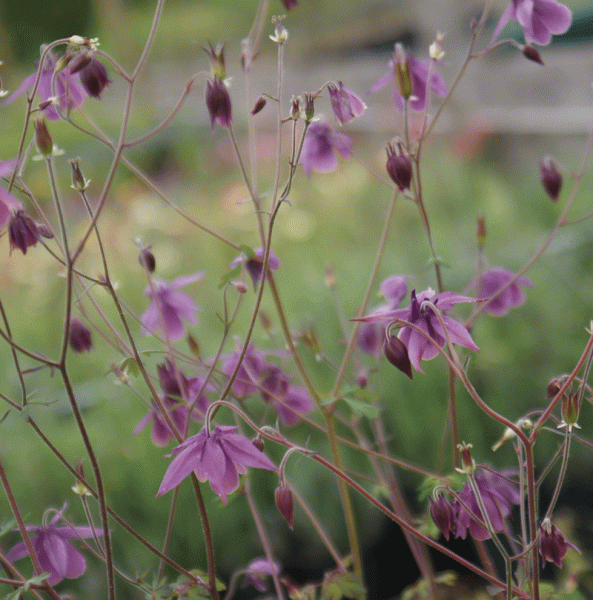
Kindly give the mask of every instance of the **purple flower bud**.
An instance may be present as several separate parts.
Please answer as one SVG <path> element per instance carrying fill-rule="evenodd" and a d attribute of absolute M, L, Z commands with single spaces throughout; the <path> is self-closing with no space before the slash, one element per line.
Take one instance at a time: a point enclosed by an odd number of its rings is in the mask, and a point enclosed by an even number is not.
<path fill-rule="evenodd" d="M 275 489 L 275 502 L 278 509 L 287 522 L 291 531 L 293 528 L 293 496 L 291 490 L 286 486 L 282 485 Z"/>
<path fill-rule="evenodd" d="M 208 80 L 206 90 L 206 103 L 211 121 L 212 131 L 216 120 L 221 126 L 229 128 L 231 123 L 232 117 L 231 99 L 227 88 L 222 79 L 214 78 Z"/>
<path fill-rule="evenodd" d="M 260 112 L 265 106 L 267 101 L 266 100 L 265 96 L 260 96 L 256 102 L 253 109 L 252 108 L 251 114 L 254 115 Z"/>
<path fill-rule="evenodd" d="M 147 269 L 148 273 L 153 273 L 156 267 L 156 263 L 154 255 L 151 250 L 150 245 L 141 249 L 138 256 L 139 261 L 142 266 Z"/>
<path fill-rule="evenodd" d="M 562 176 L 558 168 L 558 166 L 554 158 L 547 154 L 542 160 L 540 166 L 541 181 L 545 190 L 553 202 L 557 202 L 562 184 Z"/>
<path fill-rule="evenodd" d="M 88 51 L 80 51 L 75 56 L 72 54 L 68 54 L 61 57 L 56 64 L 56 71 L 62 70 L 68 63 L 70 66 L 70 74 L 74 74 L 78 72 L 88 65 L 92 60 L 92 54 Z"/>
<path fill-rule="evenodd" d="M 455 533 L 455 512 L 453 507 L 443 494 L 438 494 L 436 498 L 430 497 L 430 513 L 434 522 L 441 531 L 448 542 L 449 540 L 450 533 Z"/>
<path fill-rule="evenodd" d="M 72 318 L 70 322 L 69 335 L 69 341 L 71 349 L 76 353 L 82 353 L 88 351 L 92 348 L 92 341 L 91 334 L 87 327 L 77 318 Z"/>
<path fill-rule="evenodd" d="M 408 154 L 404 152 L 402 145 L 399 142 L 397 151 L 393 144 L 387 145 L 387 155 L 386 168 L 389 175 L 392 180 L 398 187 L 402 191 L 409 189 L 411 183 L 413 171 L 411 159 Z"/>
<path fill-rule="evenodd" d="M 281 0 L 283 4 L 287 11 L 294 7 L 298 6 L 298 0 Z"/>
<path fill-rule="evenodd" d="M 411 379 L 413 379 L 411 364 L 406 346 L 398 337 L 388 334 L 384 347 L 384 353 L 389 362 L 401 371 Z"/>
<path fill-rule="evenodd" d="M 522 54 L 528 59 L 539 64 L 544 65 L 544 63 L 538 50 L 529 45 L 525 45 L 521 47 Z"/>
<path fill-rule="evenodd" d="M 260 435 L 258 435 L 252 440 L 252 444 L 261 452 L 263 452 L 265 448 L 265 446 L 264 441 Z"/>
<path fill-rule="evenodd" d="M 580 553 L 580 550 L 575 546 L 567 541 L 561 532 L 555 526 L 551 524 L 550 519 L 546 517 L 543 521 L 540 527 L 540 553 L 542 557 L 542 568 L 544 568 L 546 562 L 552 562 L 562 569 L 562 560 L 566 555 L 570 547 Z"/>
<path fill-rule="evenodd" d="M 362 323 L 357 334 L 357 345 L 363 352 L 377 357 L 381 349 L 382 339 L 382 328 L 376 324 L 372 323 Z"/>
<path fill-rule="evenodd" d="M 487 234 L 485 223 L 485 219 L 484 216 L 479 216 L 477 225 L 476 230 L 476 238 L 477 244 L 481 247 L 485 245 Z"/>
<path fill-rule="evenodd" d="M 547 386 L 547 391 L 546 398 L 553 398 L 558 393 L 564 382 L 566 376 L 558 376 L 560 377 L 555 377 L 551 379 Z"/>
<path fill-rule="evenodd" d="M 100 61 L 93 55 L 90 61 L 85 64 L 78 72 L 79 79 L 88 95 L 93 97 L 99 99 L 103 91 L 111 81 L 108 77 L 106 69 L 102 62 Z"/>
<path fill-rule="evenodd" d="M 40 117 L 34 120 L 34 132 L 35 142 L 39 153 L 44 156 L 48 156 L 52 154 L 53 146 L 53 141 L 47 127 L 44 117 Z"/>
<path fill-rule="evenodd" d="M 35 246 L 39 238 L 39 231 L 37 225 L 30 216 L 25 213 L 23 209 L 17 209 L 11 216 L 8 225 L 8 230 L 10 249 L 19 248 L 25 255 L 29 246 Z"/>

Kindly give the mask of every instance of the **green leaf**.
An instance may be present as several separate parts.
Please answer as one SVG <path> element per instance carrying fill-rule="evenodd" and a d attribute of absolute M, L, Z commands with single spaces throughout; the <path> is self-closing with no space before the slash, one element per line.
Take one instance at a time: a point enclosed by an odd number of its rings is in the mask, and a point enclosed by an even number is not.
<path fill-rule="evenodd" d="M 349 406 L 354 414 L 361 417 L 365 417 L 371 420 L 377 419 L 379 417 L 380 413 L 378 408 L 363 401 L 355 397 L 349 396 L 344 396 L 343 399 Z"/>
<path fill-rule="evenodd" d="M 14 519 L 10 519 L 10 520 L 0 527 L 0 537 L 4 536 L 7 533 L 13 529 L 17 527 L 16 520 Z"/>
<path fill-rule="evenodd" d="M 222 289 L 226 285 L 232 280 L 240 278 L 241 274 L 241 265 L 237 265 L 237 266 L 223 274 L 220 281 L 218 285 L 218 289 Z"/>

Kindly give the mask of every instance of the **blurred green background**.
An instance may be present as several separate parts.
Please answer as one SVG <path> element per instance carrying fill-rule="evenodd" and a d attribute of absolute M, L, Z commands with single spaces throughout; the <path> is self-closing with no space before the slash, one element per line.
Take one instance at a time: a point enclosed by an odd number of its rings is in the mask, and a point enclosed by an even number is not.
<path fill-rule="evenodd" d="M 538 164 L 543 155 L 550 152 L 572 172 L 579 168 L 586 137 L 586 126 L 558 127 L 531 116 L 515 128 L 511 122 L 518 109 L 547 103 L 563 115 L 581 102 L 561 95 L 543 98 L 538 87 L 525 85 L 520 98 L 508 90 L 508 125 L 484 118 L 479 91 L 465 88 L 424 151 L 423 191 L 437 249 L 446 264 L 445 288 L 462 292 L 474 276 L 476 216 L 485 215 L 488 235 L 485 253 L 491 265 L 516 270 L 534 253 L 554 225 L 574 183 L 568 175 L 558 204 L 551 203 L 540 185 Z M 345 130 L 354 140 L 354 157 L 332 174 L 298 175 L 289 205 L 279 212 L 274 250 L 283 264 L 276 277 L 292 330 L 301 332 L 313 324 L 325 356 L 339 364 L 344 346 L 338 318 L 324 278 L 327 264 L 335 271 L 340 306 L 347 319 L 355 314 L 370 275 L 391 191 L 369 172 L 383 173 L 386 143 L 401 130 L 386 91 L 368 98 L 369 111 Z M 503 318 L 481 317 L 472 333 L 481 351 L 471 358 L 470 377 L 487 404 L 514 420 L 543 405 L 549 379 L 572 369 L 585 344 L 593 307 L 593 239 L 589 220 L 565 228 L 527 276 L 534 282 L 524 305 Z M 136 237 L 153 245 L 158 276 L 169 279 L 205 268 L 207 276 L 189 289 L 202 308 L 199 324 L 191 329 L 205 359 L 215 353 L 221 333 L 222 295 L 216 284 L 237 252 L 187 223 L 122 166 L 117 172 L 100 228 L 119 293 L 136 316 L 146 310 L 145 279 L 137 260 Z M 340 3 L 304 0 L 287 18 L 287 107 L 289 94 L 318 89 L 327 78 L 340 78 L 359 94 L 384 70 L 395 38 L 423 48 L 433 34 L 410 2 Z M 147 409 L 127 388 L 115 384 L 109 368 L 121 358 L 95 333 L 93 353 L 70 358 L 81 406 L 104 471 L 110 502 L 116 511 L 158 547 L 161 543 L 171 495 L 153 500 L 168 462 L 151 443 L 148 429 L 133 438 L 130 434 Z M 211 134 L 200 84 L 172 124 L 146 144 L 126 154 L 192 216 L 239 243 L 256 246 L 255 220 L 226 135 L 218 126 Z M 178 2 L 167 4 L 149 63 L 139 82 L 131 117 L 131 137 L 146 133 L 168 114 L 192 73 L 208 68 L 200 45 L 225 40 L 237 133 L 245 150 L 245 106 L 239 62 L 240 43 L 255 12 L 254 0 Z M 153 3 L 134 1 L 27 3 L 5 0 L 0 5 L 0 55 L 4 88 L 14 91 L 22 77 L 31 72 L 41 43 L 76 33 L 100 38 L 102 49 L 131 70 L 151 24 Z M 447 392 L 445 363 L 437 358 L 410 382 L 383 360 L 370 383 L 378 391 L 392 452 L 432 470 L 436 466 L 446 412 Z M 0 292 L 15 338 L 24 346 L 54 357 L 62 328 L 63 281 L 60 269 L 41 247 L 9 254 L 4 241 Z M 69 517 L 84 519 L 70 488 L 72 479 L 18 415 L 11 413 L 0 424 L 0 456 L 28 523 L 38 523 L 45 508 L 70 501 Z M 255 496 L 285 570 L 299 582 L 317 578 L 332 562 L 297 507 L 294 532 L 289 532 L 273 505 L 274 475 L 253 472 Z M 397 532 L 363 501 L 355 499 L 368 569 L 367 580 L 373 598 L 389 597 L 417 579 Z M 111 153 L 64 123 L 50 123 L 51 135 L 65 153 L 55 161 L 74 239 L 85 229 L 84 209 L 69 186 L 69 159 L 80 155 L 92 198 L 98 196 Z M 378 281 L 394 273 L 410 275 L 410 289 L 435 285 L 426 241 L 415 206 L 401 198 Z M 222 579 L 262 552 L 243 497 L 235 495 L 225 508 L 205 485 Z M 27 375 L 34 419 L 72 462 L 84 457 L 84 449 L 57 377 L 43 371 Z M 346 538 L 334 481 L 308 459 L 293 459 L 287 472 L 343 552 Z M 590 551 L 592 459 L 576 443 L 560 505 L 579 514 L 575 524 L 579 548 Z M 512 447 L 489 451 L 503 431 L 480 413 L 464 390 L 458 392 L 461 439 L 473 443 L 475 460 L 501 466 L 514 464 Z M 186 567 L 205 566 L 201 529 L 188 485 L 182 485 L 173 541 L 173 557 Z M 88 99 L 84 110 L 113 137 L 117 135 L 124 85 L 110 68 L 111 85 L 100 102 Z M 24 98 L 0 109 L 0 161 L 15 156 L 25 107 Z M 130 575 L 155 568 L 150 556 L 117 527 L 114 536 L 118 565 Z M 577 44 L 560 44 L 544 50 L 550 73 L 578 73 L 579 56 L 591 47 L 586 38 Z M 261 171 L 269 174 L 273 164 L 274 110 L 268 105 L 258 117 Z M 273 91 L 274 46 L 264 34 L 261 59 L 255 66 L 254 96 Z M 49 213 L 53 214 L 44 164 L 30 161 L 25 179 Z M 89 573 L 81 580 L 61 585 L 97 598 L 104 594 L 100 563 L 89 557 Z M 336 373 L 301 345 L 300 352 L 319 389 L 329 393 Z M 10 353 L 2 345 L 0 392 L 18 399 L 19 388 Z M 502 50 L 498 61 L 487 62 L 488 69 L 515 67 L 545 78 L 546 71 Z M 269 297 L 263 307 L 273 320 L 273 336 L 258 328 L 254 342 L 271 349 L 284 347 Z M 590 212 L 593 183 L 587 168 L 571 216 L 576 218 Z M 467 23 L 479 5 L 461 1 L 442 18 Z M 541 467 L 558 447 L 558 437 L 550 434 L 538 441 L 537 458 Z M 289 433 L 312 448 L 327 452 L 324 441 L 301 425 Z M 454 38 L 446 38 L 451 50 L 442 70 L 451 82 L 461 55 Z M 80 267 L 97 276 L 101 269 L 94 241 L 82 257 Z M 400 473 L 411 502 L 420 513 L 426 508 L 414 503 L 419 477 Z M 242 336 L 254 295 L 249 294 L 233 332 Z M 347 462 L 356 473 L 368 470 L 367 460 L 346 450 Z M 487 85 L 483 63 L 467 69 L 471 82 Z M 581 420 L 583 437 L 591 437 L 591 407 L 584 405 Z M 106 294 L 96 289 L 95 296 L 110 319 L 117 320 Z M 161 350 L 154 341 L 138 336 L 143 350 Z M 8 504 L 0 493 L 0 520 L 9 519 Z M 329 99 L 321 97 L 316 110 L 330 115 Z M 152 374 L 163 356 L 156 353 L 147 358 Z M 544 497 L 553 491 L 553 472 L 543 489 Z M 271 15 L 284 10 L 278 0 L 271 0 Z M 361 367 L 375 367 L 369 357 L 359 356 Z M 98 323 L 97 313 L 85 302 L 92 323 Z M 589 81 L 579 81 L 583 96 L 590 92 Z M 280 461 L 280 449 L 267 446 L 270 455 Z M 263 191 L 271 184 L 266 174 L 259 184 Z M 472 555 L 467 542 L 454 547 Z M 135 598 L 134 591 L 122 584 L 126 597 Z M 569 3 L 576 12 L 588 3 Z M 23 359 L 22 368 L 36 366 Z"/>

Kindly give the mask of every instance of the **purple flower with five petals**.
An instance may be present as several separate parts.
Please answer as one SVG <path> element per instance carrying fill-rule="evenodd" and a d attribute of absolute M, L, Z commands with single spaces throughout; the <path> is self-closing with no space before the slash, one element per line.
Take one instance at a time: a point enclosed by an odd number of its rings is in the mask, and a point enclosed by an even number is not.
<path fill-rule="evenodd" d="M 404 324 L 401 328 L 398 337 L 406 346 L 411 364 L 419 372 L 423 372 L 420 365 L 420 360 L 429 360 L 435 357 L 439 352 L 438 348 L 442 347 L 446 341 L 445 332 L 432 307 L 426 306 L 425 302 L 430 302 L 438 309 L 445 311 L 451 310 L 454 304 L 462 302 L 475 302 L 475 299 L 459 295 L 453 292 L 444 292 L 437 294 L 430 288 L 418 294 L 412 289 L 411 296 L 411 304 L 407 308 L 375 313 L 358 319 L 353 319 L 369 323 L 392 323 L 400 320 L 407 321 L 419 328 L 434 340 L 436 345 L 415 329 Z M 477 352 L 478 349 L 466 328 L 460 323 L 446 315 L 441 315 L 452 343 L 460 345 Z"/>
<path fill-rule="evenodd" d="M 149 334 L 158 330 L 162 331 L 163 325 L 170 340 L 174 341 L 183 338 L 185 328 L 182 319 L 192 324 L 197 322 L 195 315 L 199 308 L 186 293 L 175 291 L 179 288 L 199 280 L 203 277 L 204 272 L 199 272 L 191 275 L 180 277 L 169 283 L 160 279 L 154 279 L 151 286 L 146 287 L 144 294 L 152 300 L 149 307 L 141 317 L 142 326 L 142 333 Z"/>
<path fill-rule="evenodd" d="M 501 17 L 495 29 L 492 39 L 493 44 L 510 19 L 518 22 L 523 28 L 526 44 L 534 43 L 545 46 L 550 43 L 552 35 L 565 33 L 570 27 L 572 20 L 572 14 L 570 9 L 556 0 L 511 0 L 510 4 Z"/>
<path fill-rule="evenodd" d="M 266 455 L 255 447 L 249 439 L 236 433 L 237 426 L 216 426 L 210 433 L 205 427 L 197 434 L 189 438 L 175 448 L 168 457 L 175 457 L 168 467 L 157 494 L 157 498 L 180 484 L 182 480 L 194 472 L 200 482 L 209 481 L 211 488 L 226 505 L 228 495 L 237 489 L 239 484 L 239 474 L 245 474 L 247 466 L 275 471 L 276 467 Z"/>
<path fill-rule="evenodd" d="M 495 316 L 503 316 L 507 314 L 510 308 L 522 305 L 525 301 L 525 294 L 521 291 L 520 286 L 529 287 L 533 287 L 532 281 L 524 277 L 519 277 L 501 293 L 496 295 L 497 291 L 508 283 L 515 276 L 512 272 L 500 267 L 495 267 L 482 273 L 479 278 L 473 280 L 468 289 L 476 289 L 476 294 L 480 299 L 487 300 L 493 296 L 497 295 L 493 300 L 489 301 L 483 310 Z"/>
<path fill-rule="evenodd" d="M 52 82 L 57 61 L 52 54 L 48 54 L 44 61 L 37 89 L 37 93 L 42 101 L 47 101 L 55 95 L 58 105 L 61 111 L 69 111 L 78 108 L 83 102 L 86 94 L 80 82 L 79 73 L 72 75 L 67 67 L 60 71 L 55 78 L 55 94 L 52 91 Z M 24 79 L 18 89 L 2 103 L 2 106 L 12 102 L 29 88 L 33 86 L 37 77 L 37 71 Z M 60 117 L 55 107 L 50 104 L 42 111 L 48 120 L 58 120 Z"/>
<path fill-rule="evenodd" d="M 493 529 L 497 533 L 503 531 L 505 526 L 505 520 L 511 513 L 513 504 L 520 504 L 521 496 L 518 487 L 507 478 L 505 474 L 501 474 L 488 470 L 484 470 L 474 475 L 479 492 Z M 455 516 L 456 537 L 465 539 L 468 530 L 474 539 L 481 540 L 489 539 L 491 537 L 489 532 L 471 516 L 470 512 L 458 501 L 455 504 L 456 518 Z M 480 510 L 477 498 L 469 484 L 465 483 L 462 491 L 458 493 L 459 497 L 475 516 L 483 520 L 482 512 Z"/>
<path fill-rule="evenodd" d="M 40 527 L 34 526 L 26 526 L 26 530 L 32 533 L 31 542 L 41 566 L 50 576 L 46 581 L 50 586 L 54 586 L 65 578 L 72 579 L 80 577 L 86 569 L 86 563 L 83 555 L 70 544 L 70 540 L 89 538 L 103 535 L 102 529 L 94 529 L 89 526 L 56 526 L 57 522 L 62 518 L 62 514 L 66 507 L 65 503 L 61 510 L 56 513 L 49 522 Z M 6 555 L 7 561 L 12 562 L 18 560 L 30 554 L 23 540 L 11 548 Z"/>
<path fill-rule="evenodd" d="M 307 130 L 304 141 L 301 156 L 301 162 L 305 173 L 309 176 L 312 169 L 322 172 L 329 172 L 334 170 L 338 164 L 336 152 L 344 158 L 350 157 L 352 144 L 350 139 L 346 135 L 335 132 L 326 121 L 319 120 L 311 123 Z"/>
<path fill-rule="evenodd" d="M 423 111 L 426 107 L 426 101 L 428 80 L 430 74 L 430 87 L 433 93 L 439 96 L 446 96 L 448 89 L 443 78 L 434 66 L 431 73 L 431 61 L 414 58 L 408 51 L 404 56 L 408 63 L 412 86 L 412 94 L 409 99 L 409 107 L 415 111 Z M 369 89 L 368 93 L 376 92 L 384 87 L 393 80 L 394 84 L 394 102 L 396 107 L 400 112 L 404 112 L 404 99 L 398 88 L 396 81 L 396 71 L 400 62 L 397 50 L 389 61 L 389 72 L 375 81 Z"/>
<path fill-rule="evenodd" d="M 343 86 L 343 84 L 340 80 L 337 87 L 333 82 L 328 85 L 328 89 L 333 112 L 336 119 L 342 125 L 351 121 L 356 117 L 361 116 L 367 108 L 367 104 L 356 94 Z"/>

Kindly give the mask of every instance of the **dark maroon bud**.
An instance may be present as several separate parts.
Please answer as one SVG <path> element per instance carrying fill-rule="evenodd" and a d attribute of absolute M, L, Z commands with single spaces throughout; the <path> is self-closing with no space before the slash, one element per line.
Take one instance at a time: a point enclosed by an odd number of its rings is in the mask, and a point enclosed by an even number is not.
<path fill-rule="evenodd" d="M 290 10 L 290 9 L 298 6 L 298 0 L 281 0 L 287 11 Z"/>
<path fill-rule="evenodd" d="M 411 379 L 413 379 L 411 364 L 409 359 L 407 347 L 405 345 L 399 338 L 388 333 L 387 336 L 384 347 L 384 353 L 389 362 L 405 374 Z"/>
<path fill-rule="evenodd" d="M 29 246 L 35 246 L 39 239 L 39 231 L 37 225 L 34 220 L 20 208 L 11 215 L 8 226 L 9 243 L 11 250 L 18 247 L 25 255 Z"/>
<path fill-rule="evenodd" d="M 146 268 L 149 273 L 153 273 L 156 267 L 156 263 L 154 255 L 151 250 L 152 249 L 148 246 L 141 249 L 138 258 L 141 265 Z"/>
<path fill-rule="evenodd" d="M 553 202 L 557 202 L 562 184 L 562 176 L 558 168 L 558 165 L 553 157 L 547 154 L 542 160 L 540 166 L 540 171 L 542 184 L 545 190 Z"/>
<path fill-rule="evenodd" d="M 547 386 L 546 395 L 547 398 L 552 398 L 556 396 L 563 384 L 563 377 L 555 377 L 551 379 Z"/>
<path fill-rule="evenodd" d="M 44 156 L 51 156 L 53 149 L 53 141 L 47 127 L 45 120 L 41 117 L 34 120 L 34 135 L 37 148 L 40 154 Z"/>
<path fill-rule="evenodd" d="M 108 78 L 105 66 L 94 56 L 92 56 L 91 61 L 81 68 L 78 73 L 80 80 L 88 95 L 98 99 L 105 88 L 111 82 Z"/>
<path fill-rule="evenodd" d="M 72 318 L 70 322 L 69 335 L 69 341 L 71 349 L 76 353 L 82 353 L 88 351 L 92 348 L 92 341 L 91 334 L 87 327 L 82 322 L 76 318 Z"/>
<path fill-rule="evenodd" d="M 291 490 L 286 486 L 282 485 L 275 489 L 275 502 L 278 509 L 289 525 L 290 529 L 293 529 L 293 496 Z"/>
<path fill-rule="evenodd" d="M 266 103 L 266 99 L 264 96 L 260 96 L 256 102 L 253 109 L 252 108 L 251 114 L 254 115 L 258 113 L 265 107 Z"/>
<path fill-rule="evenodd" d="M 200 354 L 200 347 L 198 341 L 190 334 L 188 334 L 187 339 L 188 345 L 191 351 L 195 356 L 199 356 Z"/>
<path fill-rule="evenodd" d="M 545 518 L 540 526 L 540 553 L 542 557 L 542 568 L 544 568 L 546 562 L 552 562 L 562 569 L 562 560 L 566 555 L 569 548 L 573 549 L 580 553 L 580 550 L 575 546 L 567 541 L 564 536 L 551 522 L 549 518 Z"/>
<path fill-rule="evenodd" d="M 521 49 L 524 56 L 528 59 L 539 64 L 544 65 L 544 63 L 538 50 L 530 45 L 524 45 Z"/>
<path fill-rule="evenodd" d="M 92 61 L 93 57 L 90 51 L 82 51 L 77 53 L 76 57 L 70 61 L 70 73 L 74 74 L 78 72 L 87 66 Z"/>
<path fill-rule="evenodd" d="M 455 533 L 455 517 L 453 507 L 443 494 L 438 494 L 436 498 L 430 497 L 430 506 L 429 508 L 431 516 L 434 522 L 441 531 L 446 540 L 449 541 L 450 533 Z"/>
<path fill-rule="evenodd" d="M 366 370 L 361 370 L 356 376 L 356 383 L 359 387 L 365 389 L 368 385 L 368 374 Z"/>
<path fill-rule="evenodd" d="M 226 86 L 222 80 L 217 78 L 208 79 L 206 90 L 206 103 L 211 121 L 212 131 L 216 120 L 221 126 L 229 128 L 232 120 L 232 111 L 230 95 Z"/>
<path fill-rule="evenodd" d="M 265 447 L 263 439 L 258 435 L 257 437 L 252 440 L 252 444 L 261 452 L 263 452 Z"/>
<path fill-rule="evenodd" d="M 389 175 L 392 180 L 398 187 L 402 191 L 409 189 L 411 183 L 413 171 L 412 162 L 409 156 L 403 149 L 401 143 L 398 143 L 396 149 L 392 143 L 387 146 L 387 155 L 386 168 Z"/>
<path fill-rule="evenodd" d="M 46 109 L 46 108 L 52 104 L 53 100 L 54 99 L 50 98 L 48 99 L 43 101 L 38 104 L 38 108 L 39 112 L 41 112 Z"/>

